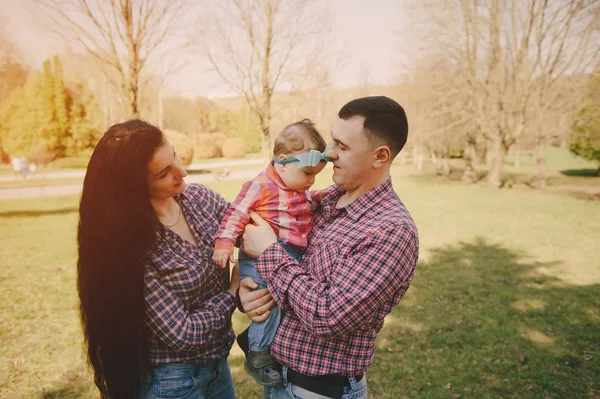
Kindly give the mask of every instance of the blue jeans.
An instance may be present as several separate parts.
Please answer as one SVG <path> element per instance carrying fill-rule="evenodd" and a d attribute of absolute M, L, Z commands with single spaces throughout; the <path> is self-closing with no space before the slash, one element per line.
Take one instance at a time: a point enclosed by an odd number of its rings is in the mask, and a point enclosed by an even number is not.
<path fill-rule="evenodd" d="M 169 364 L 153 367 L 154 381 L 151 375 L 145 376 L 144 380 L 145 384 L 140 399 L 216 399 L 228 399 L 235 398 L 235 392 L 232 377 L 226 359 L 199 364 Z"/>
<path fill-rule="evenodd" d="M 268 319 L 259 323 L 253 321 L 250 325 L 248 335 L 249 351 L 265 351 L 269 349 L 279 325 L 281 317 L 279 307 L 275 305 L 270 311 L 270 315 Z M 240 250 L 238 255 L 239 263 L 240 279 L 248 277 L 252 278 L 259 286 L 258 288 L 264 288 L 268 286 L 265 281 L 256 270 L 254 266 L 256 259 L 251 258 Z M 278 240 L 279 242 L 291 257 L 300 262 L 303 255 L 303 250 L 291 244 Z"/>
<path fill-rule="evenodd" d="M 329 399 L 331 398 L 307 390 L 291 383 L 287 382 L 287 367 L 282 365 L 282 373 L 283 385 L 272 387 L 264 387 L 264 399 Z M 344 388 L 344 393 L 341 399 L 367 399 L 367 387 L 366 374 L 358 383 L 354 377 L 349 377 L 349 385 Z"/>

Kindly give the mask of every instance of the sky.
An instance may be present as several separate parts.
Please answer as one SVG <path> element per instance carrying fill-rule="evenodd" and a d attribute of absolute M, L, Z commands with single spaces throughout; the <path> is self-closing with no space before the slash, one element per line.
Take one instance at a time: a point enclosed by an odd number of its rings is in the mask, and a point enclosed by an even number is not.
<path fill-rule="evenodd" d="M 362 85 L 367 80 L 369 84 L 388 84 L 397 80 L 401 69 L 398 62 L 398 42 L 401 36 L 397 33 L 406 28 L 409 22 L 403 11 L 403 0 L 317 0 L 327 1 L 332 15 L 333 35 L 337 40 L 345 43 L 345 63 L 333 73 L 334 87 L 354 87 Z M 32 0 L 0 0 L 0 14 L 8 21 L 10 34 L 21 50 L 27 63 L 36 68 L 40 68 L 43 60 L 61 50 L 62 44 L 45 31 L 31 13 Z M 165 84 L 167 91 L 190 97 L 200 96 L 213 97 L 227 94 L 224 88 L 215 85 L 215 78 L 207 76 L 195 62 L 191 62 L 187 66 L 171 76 Z"/>

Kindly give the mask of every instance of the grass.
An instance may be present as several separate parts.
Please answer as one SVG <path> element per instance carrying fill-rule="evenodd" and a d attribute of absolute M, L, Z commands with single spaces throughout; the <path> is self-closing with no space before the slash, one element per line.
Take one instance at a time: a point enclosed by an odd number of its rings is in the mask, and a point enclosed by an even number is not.
<path fill-rule="evenodd" d="M 556 195 L 548 195 L 538 191 L 496 190 L 413 176 L 413 166 L 394 165 L 393 170 L 394 187 L 415 218 L 420 233 L 421 255 L 415 278 L 403 301 L 388 317 L 378 337 L 375 361 L 368 373 L 370 397 L 377 398 L 600 398 L 600 265 L 597 240 L 600 229 L 600 202 Z M 1 255 L 0 284 L 5 300 L 0 303 L 0 359 L 0 397 L 85 398 L 97 397 L 83 358 L 75 288 L 75 233 L 78 199 L 74 196 L 39 199 L 0 201 L 0 237 L 4 243 Z M 243 354 L 235 345 L 229 358 L 239 398 L 261 398 L 261 390 L 243 371 Z M 207 184 L 229 199 L 233 199 L 243 181 L 224 181 Z M 245 316 L 235 313 L 234 328 L 238 333 L 248 324 Z M 330 183 L 328 171 L 318 176 L 317 188 Z"/>
<path fill-rule="evenodd" d="M 600 199 L 600 178 L 596 174 L 598 169 L 596 164 L 574 155 L 565 149 L 552 147 L 547 150 L 547 186 L 544 192 L 572 196 L 580 198 Z M 535 155 L 530 151 L 523 151 L 519 157 L 520 166 L 515 166 L 515 156 L 506 156 L 502 173 L 502 182 L 511 182 L 512 187 L 519 190 L 535 189 L 537 181 L 537 167 Z M 435 167 L 432 163 L 426 162 L 423 170 L 419 174 L 420 178 L 426 180 L 442 181 L 447 180 L 455 182 L 460 182 L 465 165 L 464 159 L 451 159 L 449 163 L 451 168 L 450 176 L 444 177 L 435 175 Z M 477 174 L 479 184 L 485 185 L 487 172 L 483 164 Z M 397 159 L 397 163 L 401 164 L 401 160 Z"/>
<path fill-rule="evenodd" d="M 0 181 L 0 189 L 7 188 L 37 187 L 55 186 L 59 186 L 77 184 L 83 184 L 83 177 L 70 177 L 68 178 L 36 179 L 32 179 L 8 181 Z"/>

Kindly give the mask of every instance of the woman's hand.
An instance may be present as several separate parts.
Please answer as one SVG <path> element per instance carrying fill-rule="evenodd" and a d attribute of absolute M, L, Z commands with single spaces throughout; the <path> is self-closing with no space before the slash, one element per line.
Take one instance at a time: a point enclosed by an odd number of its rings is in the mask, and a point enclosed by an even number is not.
<path fill-rule="evenodd" d="M 231 281 L 229 289 L 226 291 L 228 292 L 235 296 L 237 291 L 240 286 L 239 269 L 239 265 L 237 260 L 236 260 L 232 269 L 231 277 Z"/>
<path fill-rule="evenodd" d="M 277 237 L 271 226 L 260 216 L 255 212 L 251 210 L 249 214 L 250 217 L 255 224 L 247 224 L 243 235 L 242 250 L 251 257 L 258 258 L 271 245 L 277 241 Z"/>
<path fill-rule="evenodd" d="M 257 290 L 258 285 L 255 281 L 248 277 L 240 281 L 240 288 L 239 293 L 242 306 L 248 317 L 255 322 L 261 322 L 266 320 L 270 315 L 269 309 L 276 305 L 275 301 L 270 294 L 268 288 Z"/>

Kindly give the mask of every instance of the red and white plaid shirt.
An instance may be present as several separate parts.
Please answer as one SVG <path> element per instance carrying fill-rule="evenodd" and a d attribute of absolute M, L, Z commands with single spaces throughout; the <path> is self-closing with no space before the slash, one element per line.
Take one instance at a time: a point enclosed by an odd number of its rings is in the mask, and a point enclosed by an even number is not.
<path fill-rule="evenodd" d="M 279 238 L 283 241 L 303 249 L 307 246 L 308 235 L 311 229 L 311 218 L 312 206 L 310 201 L 319 201 L 323 191 L 307 191 L 302 193 L 289 189 L 281 179 L 271 163 L 268 167 L 253 179 L 245 183 L 230 208 L 226 213 L 217 234 L 216 249 L 227 249 L 232 250 L 238 238 L 250 220 L 249 210 L 254 210 L 271 225 Z"/>
<path fill-rule="evenodd" d="M 194 246 L 169 229 L 164 228 L 164 237 L 152 255 L 152 263 L 146 267 L 144 296 L 146 303 L 147 322 L 151 333 L 150 360 L 152 365 L 172 363 L 202 363 L 227 357 L 235 337 L 231 322 L 231 317 L 235 307 L 234 295 L 224 291 L 229 284 L 229 271 L 220 269 L 212 260 L 214 244 L 214 235 L 229 204 L 221 195 L 203 186 L 189 185 L 183 193 L 176 197 L 198 246 Z"/>
<path fill-rule="evenodd" d="M 337 187 L 322 199 L 321 208 L 315 211 L 308 249 L 299 265 L 278 243 L 271 245 L 255 263 L 256 270 L 266 279 L 272 295 L 285 313 L 271 348 L 271 354 L 279 363 L 306 375 L 320 375 L 333 374 L 350 376 L 364 373 L 373 361 L 376 335 L 383 326 L 384 318 L 400 301 L 412 280 L 418 257 L 418 234 L 414 221 L 392 188 L 391 178 L 343 208 L 336 210 L 336 204 L 343 192 Z"/>

